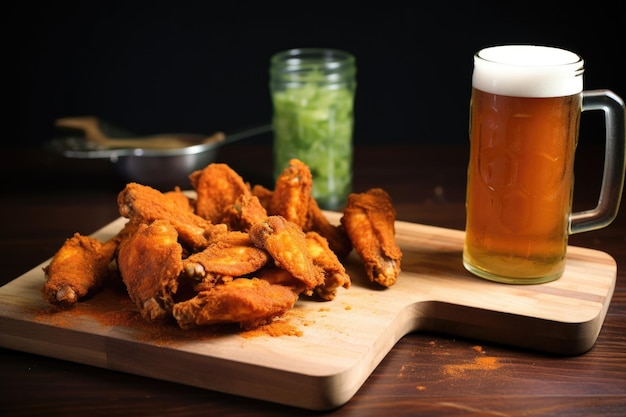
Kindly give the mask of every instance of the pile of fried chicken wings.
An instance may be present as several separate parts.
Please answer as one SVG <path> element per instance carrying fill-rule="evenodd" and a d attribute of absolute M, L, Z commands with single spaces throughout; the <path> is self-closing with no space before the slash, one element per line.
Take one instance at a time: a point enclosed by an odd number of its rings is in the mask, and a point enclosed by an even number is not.
<path fill-rule="evenodd" d="M 312 176 L 307 164 L 294 158 L 278 178 L 273 190 L 257 185 L 252 186 L 226 164 L 212 163 L 188 176 L 195 195 L 191 197 L 179 188 L 165 192 L 137 183 L 128 183 L 118 196 L 117 202 L 121 216 L 129 220 L 114 238 L 104 242 L 76 233 L 66 241 L 44 268 L 45 278 L 42 293 L 45 300 L 60 307 L 67 308 L 98 291 L 107 279 L 121 278 L 131 299 L 144 319 L 151 322 L 162 322 L 173 318 L 182 329 L 215 324 L 235 323 L 246 330 L 271 322 L 293 308 L 300 296 L 329 301 L 335 298 L 339 288 L 349 289 L 351 281 L 342 262 L 353 249 L 361 257 L 368 278 L 375 285 L 389 287 L 396 282 L 400 269 L 402 253 L 395 239 L 395 210 L 387 193 L 379 187 L 350 195 L 339 224 L 330 223 L 312 196 Z"/>

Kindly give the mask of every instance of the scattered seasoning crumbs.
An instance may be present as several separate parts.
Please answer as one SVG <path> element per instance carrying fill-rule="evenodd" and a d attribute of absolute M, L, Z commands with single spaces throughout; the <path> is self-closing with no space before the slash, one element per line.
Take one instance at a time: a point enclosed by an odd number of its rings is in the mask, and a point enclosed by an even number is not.
<path fill-rule="evenodd" d="M 299 337 L 302 336 L 303 332 L 293 325 L 283 321 L 278 320 L 271 323 L 264 325 L 258 327 L 254 329 L 246 331 L 240 333 L 240 337 L 241 336 L 245 338 L 250 338 L 258 336 L 263 336 L 265 335 L 273 337 L 288 336 L 295 336 Z"/>
<path fill-rule="evenodd" d="M 458 376 L 468 371 L 489 371 L 499 369 L 501 365 L 498 358 L 490 356 L 477 356 L 472 363 L 460 364 L 444 365 L 444 371 L 447 375 Z M 484 355 L 485 352 L 481 346 L 473 346 L 471 349 L 479 353 Z"/>
<path fill-rule="evenodd" d="M 284 320 L 277 320 L 271 323 L 249 331 L 243 331 L 236 325 L 227 325 L 203 326 L 192 329 L 180 329 L 173 319 L 160 323 L 152 323 L 145 320 L 125 292 L 112 288 L 105 288 L 95 296 L 80 302 L 69 309 L 61 309 L 55 306 L 47 306 L 39 310 L 35 316 L 36 320 L 48 323 L 61 328 L 70 328 L 83 318 L 90 319 L 105 327 L 114 327 L 131 331 L 134 337 L 143 341 L 150 342 L 160 346 L 176 346 L 183 342 L 191 340 L 205 340 L 224 335 L 236 333 L 246 338 L 265 335 L 273 337 L 286 336 L 302 336 L 302 331 Z"/>

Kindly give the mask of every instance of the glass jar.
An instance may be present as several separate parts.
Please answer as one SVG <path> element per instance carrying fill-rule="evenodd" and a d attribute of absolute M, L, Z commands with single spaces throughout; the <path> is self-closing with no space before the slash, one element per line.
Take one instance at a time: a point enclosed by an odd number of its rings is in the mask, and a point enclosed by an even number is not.
<path fill-rule="evenodd" d="M 356 86 L 356 72 L 355 59 L 352 54 L 335 49 L 303 48 L 284 51 L 271 56 L 270 65 L 270 89 L 273 105 L 274 155 L 274 178 L 278 177 L 293 157 L 307 164 L 311 170 L 313 178 L 313 196 L 322 209 L 337 209 L 343 206 L 352 188 L 352 165 L 354 116 L 353 111 Z"/>

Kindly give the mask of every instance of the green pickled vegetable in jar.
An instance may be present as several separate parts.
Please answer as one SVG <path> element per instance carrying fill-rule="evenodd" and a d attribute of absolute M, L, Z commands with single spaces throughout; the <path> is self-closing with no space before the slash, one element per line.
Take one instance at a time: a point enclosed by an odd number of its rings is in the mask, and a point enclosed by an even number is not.
<path fill-rule="evenodd" d="M 308 165 L 311 170 L 313 178 L 313 196 L 321 207 L 327 209 L 337 209 L 344 205 L 352 186 L 352 155 L 354 94 L 356 89 L 354 56 L 342 51 L 321 49 L 299 49 L 282 52 L 272 57 L 270 84 L 273 106 L 274 152 L 274 177 L 278 177 L 293 157 L 299 159 Z"/>

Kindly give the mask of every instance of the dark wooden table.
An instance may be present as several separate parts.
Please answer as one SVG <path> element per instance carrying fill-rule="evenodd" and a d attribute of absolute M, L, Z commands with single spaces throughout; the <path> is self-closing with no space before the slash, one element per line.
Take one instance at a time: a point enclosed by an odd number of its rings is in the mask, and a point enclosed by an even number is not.
<path fill-rule="evenodd" d="M 613 256 L 618 262 L 617 287 L 599 338 L 591 350 L 579 356 L 563 357 L 437 334 L 413 333 L 403 337 L 377 368 L 349 403 L 338 409 L 328 412 L 313 412 L 83 365 L 7 349 L 0 349 L 0 414 L 9 416 L 46 415 L 80 416 L 84 415 L 167 416 L 215 415 L 244 416 L 336 415 L 341 416 L 421 415 L 566 416 L 626 415 L 626 243 L 626 208 L 622 207 L 617 220 L 608 228 L 571 237 L 570 244 L 603 250 Z M 67 160 L 36 149 L 3 149 L 0 233 L 1 284 L 6 283 L 51 257 L 65 239 L 76 231 L 89 234 L 118 217 L 115 197 L 124 184 L 110 172 L 109 164 L 100 162 Z M 354 191 L 376 186 L 386 188 L 393 198 L 400 220 L 458 229 L 464 228 L 465 174 L 468 148 L 464 146 L 399 145 L 380 147 L 356 146 Z M 220 160 L 228 163 L 251 182 L 270 184 L 271 155 L 269 147 L 252 144 L 237 144 L 221 149 Z M 603 149 L 592 145 L 580 148 L 576 166 L 575 209 L 590 208 L 596 203 L 601 171 Z M 464 366 L 474 362 L 479 354 L 497 358 L 500 368 Z"/>

